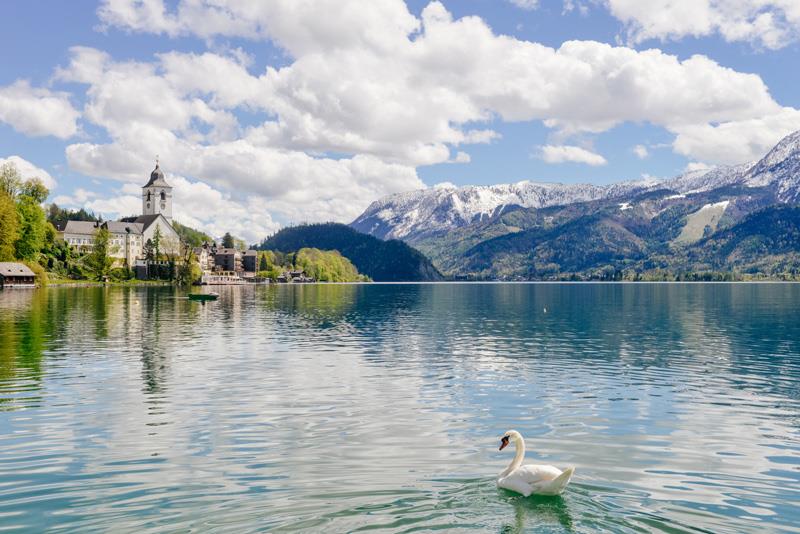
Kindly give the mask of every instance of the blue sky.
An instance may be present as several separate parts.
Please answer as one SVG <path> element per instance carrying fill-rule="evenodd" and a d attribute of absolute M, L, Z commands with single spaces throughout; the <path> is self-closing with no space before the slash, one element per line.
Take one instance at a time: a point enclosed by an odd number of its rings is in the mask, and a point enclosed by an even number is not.
<path fill-rule="evenodd" d="M 114 0 L 72 2 L 30 1 L 3 2 L 0 12 L 7 23 L 0 37 L 3 54 L 0 76 L 0 159 L 12 160 L 25 174 L 41 174 L 52 187 L 51 200 L 72 207 L 83 206 L 112 218 L 139 212 L 138 188 L 146 181 L 157 153 L 175 187 L 176 218 L 217 235 L 229 230 L 252 241 L 290 222 L 352 219 L 371 202 L 386 194 L 448 182 L 458 185 L 538 181 L 606 183 L 649 176 L 668 177 L 702 166 L 741 163 L 758 157 L 783 136 L 800 128 L 799 9 L 794 0 L 657 0 L 648 10 L 635 0 L 465 0 L 440 2 L 389 0 L 319 0 L 315 2 L 220 0 Z"/>

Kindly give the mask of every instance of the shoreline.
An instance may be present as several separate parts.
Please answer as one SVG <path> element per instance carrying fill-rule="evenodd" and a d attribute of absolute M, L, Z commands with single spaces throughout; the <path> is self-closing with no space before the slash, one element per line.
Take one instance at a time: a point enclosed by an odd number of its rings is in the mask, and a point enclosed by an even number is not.
<path fill-rule="evenodd" d="M 800 284 L 800 280 L 771 280 L 697 281 L 607 281 L 597 280 L 575 281 L 554 281 L 542 280 L 520 281 L 404 281 L 342 282 L 320 282 L 296 284 L 285 283 L 281 284 L 262 284 L 261 287 L 323 286 L 340 285 L 454 285 L 600 285 L 695 285 L 705 284 L 728 285 Z M 250 287 L 256 284 L 237 284 L 213 286 L 180 286 L 167 282 L 138 281 L 133 283 L 127 282 L 115 282 L 76 281 L 72 282 L 51 283 L 33 288 L 6 288 L 10 289 L 35 289 L 93 287 L 172 287 L 189 289 L 193 287 Z"/>
<path fill-rule="evenodd" d="M 176 285 L 167 281 L 144 281 L 106 282 L 87 280 L 81 280 L 55 281 L 49 280 L 48 283 L 43 286 L 37 286 L 37 288 L 60 287 L 93 287 L 116 286 L 125 287 L 148 286 L 172 286 Z"/>

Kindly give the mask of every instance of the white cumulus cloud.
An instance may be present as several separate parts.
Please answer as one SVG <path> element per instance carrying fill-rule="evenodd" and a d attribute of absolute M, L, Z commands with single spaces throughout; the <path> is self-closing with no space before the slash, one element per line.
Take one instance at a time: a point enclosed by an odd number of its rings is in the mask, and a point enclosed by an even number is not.
<path fill-rule="evenodd" d="M 738 164 L 759 159 L 785 136 L 800 129 L 800 110 L 787 107 L 766 115 L 738 121 L 734 121 L 717 124 L 701 124 L 680 126 L 673 130 L 677 135 L 673 145 L 676 152 L 691 158 L 715 164 Z"/>
<path fill-rule="evenodd" d="M 591 41 L 569 41 L 556 48 L 495 33 L 480 17 L 454 18 L 441 2 L 430 2 L 416 18 L 402 0 L 341 0 L 252 2 L 247 0 L 104 0 L 97 13 L 105 27 L 170 36 L 192 35 L 205 39 L 237 37 L 259 42 L 269 40 L 286 51 L 286 62 L 258 70 L 242 51 L 167 52 L 134 61 L 116 59 L 104 51 L 83 47 L 72 48 L 69 63 L 56 71 L 54 81 L 81 85 L 86 94 L 82 120 L 106 133 L 108 139 L 86 138 L 65 148 L 69 167 L 90 176 L 139 183 L 159 153 L 166 170 L 222 195 L 221 203 L 232 202 L 248 211 L 260 210 L 261 227 L 243 215 L 240 219 L 262 232 L 278 221 L 352 220 L 374 199 L 391 193 L 424 187 L 415 170 L 420 165 L 469 162 L 464 145 L 493 142 L 500 135 L 489 127 L 491 121 L 541 121 L 555 132 L 560 144 L 541 147 L 539 156 L 546 161 L 606 165 L 605 157 L 568 142 L 582 132 L 602 133 L 624 122 L 650 123 L 674 134 L 673 150 L 691 159 L 713 163 L 740 163 L 763 151 L 797 125 L 797 110 L 778 105 L 759 75 L 738 72 L 702 55 L 680 57 L 655 49 L 641 50 Z M 20 99 L 28 93 L 47 102 L 67 103 L 67 112 L 49 111 L 49 116 L 67 117 L 60 135 L 73 135 L 78 115 L 65 95 L 18 85 L 10 92 Z M 646 39 L 635 7 L 618 0 L 607 0 L 615 15 L 628 23 L 632 40 Z M 212 219 L 196 219 L 205 228 L 214 228 Z M 784 3 L 781 14 L 793 16 L 790 4 Z M 59 120 L 40 121 L 53 131 Z M 22 131 L 22 120 L 15 115 L 13 125 Z M 215 214 L 224 223 L 225 210 Z M 190 195 L 199 185 L 181 192 Z"/>
<path fill-rule="evenodd" d="M 26 80 L 19 80 L 8 86 L 0 87 L 0 122 L 5 122 L 21 133 L 32 136 L 53 136 L 64 139 L 71 137 L 77 132 L 77 121 L 79 117 L 79 111 L 75 110 L 70 102 L 67 94 L 33 87 Z"/>
<path fill-rule="evenodd" d="M 627 37 L 636 44 L 649 39 L 680 39 L 686 37 L 701 37 L 718 34 L 730 42 L 749 42 L 771 49 L 782 48 L 797 40 L 800 35 L 800 3 L 796 0 L 649 0 L 645 2 L 638 0 L 605 0 L 607 7 L 615 17 L 624 23 Z"/>
<path fill-rule="evenodd" d="M 318 156 L 292 146 L 278 146 L 264 135 L 272 123 L 269 119 L 260 127 L 242 129 L 230 111 L 239 107 L 271 113 L 263 97 L 270 95 L 268 84 L 262 79 L 250 75 L 236 59 L 217 55 L 165 54 L 153 62 L 116 62 L 100 51 L 84 48 L 75 48 L 69 65 L 56 74 L 60 80 L 89 84 L 85 113 L 86 119 L 106 129 L 113 141 L 105 144 L 86 142 L 69 145 L 65 151 L 70 168 L 87 175 L 124 181 L 138 181 L 158 153 L 167 171 L 196 178 L 233 192 L 259 195 L 271 209 L 285 220 L 352 220 L 375 198 L 394 192 L 424 187 L 413 166 L 389 162 L 367 154 L 335 159 Z M 224 73 L 219 82 L 209 85 L 207 81 L 215 71 Z"/>
<path fill-rule="evenodd" d="M 731 125 L 778 113 L 782 110 L 758 75 L 737 72 L 699 54 L 685 59 L 654 49 L 641 51 L 592 41 L 567 41 L 557 49 L 495 33 L 480 17 L 454 18 L 440 2 L 431 2 L 416 20 L 401 0 L 376 0 L 367 4 L 351 1 L 314 3 L 313 16 L 307 4 L 281 0 L 257 5 L 241 0 L 181 0 L 170 10 L 159 0 L 110 0 L 102 5 L 100 15 L 106 23 L 133 31 L 271 39 L 291 53 L 293 62 L 252 75 L 241 63 L 207 53 L 200 56 L 174 53 L 161 56 L 156 72 L 163 73 L 172 87 L 183 93 L 205 96 L 207 118 L 222 132 L 234 133 L 231 119 L 218 111 L 219 106 L 243 105 L 263 111 L 270 118 L 250 134 L 264 145 L 315 153 L 369 154 L 385 160 L 416 166 L 449 161 L 451 146 L 492 140 L 498 134 L 473 126 L 497 117 L 509 122 L 539 120 L 563 133 L 602 132 L 624 122 L 648 122 L 679 134 L 688 126 Z M 740 151 L 749 141 L 734 142 L 731 152 Z M 777 142 L 782 132 L 774 131 L 771 138 Z"/>
<path fill-rule="evenodd" d="M 640 159 L 646 159 L 649 155 L 649 151 L 647 147 L 643 145 L 639 144 L 640 145 L 636 145 L 633 149 L 634 154 Z"/>
<path fill-rule="evenodd" d="M 545 145 L 539 147 L 538 156 L 544 161 L 548 163 L 555 164 L 571 162 L 576 163 L 583 163 L 592 166 L 599 166 L 606 165 L 607 161 L 603 156 L 580 147 L 565 145 Z"/>

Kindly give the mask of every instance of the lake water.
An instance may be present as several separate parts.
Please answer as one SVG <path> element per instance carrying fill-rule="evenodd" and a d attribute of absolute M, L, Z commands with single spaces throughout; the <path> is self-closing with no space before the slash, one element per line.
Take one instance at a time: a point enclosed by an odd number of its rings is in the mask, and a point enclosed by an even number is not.
<path fill-rule="evenodd" d="M 61 288 L 0 292 L 0 529 L 15 532 L 290 532 L 699 532 L 728 533 L 800 532 L 800 284 L 484 284 L 222 287 L 220 301 L 203 305 L 189 301 L 173 288 Z M 523 497 L 495 488 L 495 477 L 514 456 L 510 448 L 498 453 L 499 436 L 512 427 L 527 437 L 528 461 L 578 468 L 563 497 Z"/>

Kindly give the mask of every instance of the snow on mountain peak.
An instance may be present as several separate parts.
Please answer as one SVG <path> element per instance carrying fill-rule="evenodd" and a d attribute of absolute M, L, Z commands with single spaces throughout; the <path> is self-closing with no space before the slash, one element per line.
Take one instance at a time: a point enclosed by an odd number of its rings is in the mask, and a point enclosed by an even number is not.
<path fill-rule="evenodd" d="M 538 208 L 599 199 L 645 188 L 636 182 L 611 186 L 598 186 L 587 184 L 558 184 L 523 181 L 517 183 L 486 186 L 466 186 L 458 188 L 438 187 L 392 195 L 372 203 L 362 215 L 351 224 L 355 228 L 383 238 L 406 238 L 410 236 L 434 233 L 462 226 L 493 215 L 502 207 L 514 205 L 531 208 Z"/>
<path fill-rule="evenodd" d="M 623 203 L 635 193 L 666 187 L 679 193 L 678 197 L 738 184 L 753 187 L 774 186 L 776 198 L 782 202 L 800 202 L 800 130 L 786 137 L 759 162 L 692 170 L 669 180 L 660 180 L 649 176 L 639 180 L 606 185 L 541 183 L 526 181 L 508 184 L 457 187 L 447 181 L 431 188 L 395 194 L 373 202 L 351 225 L 355 229 L 383 238 L 411 239 L 457 228 L 493 216 L 506 207 L 516 205 L 528 208 L 540 208 L 603 199 L 620 199 Z"/>

